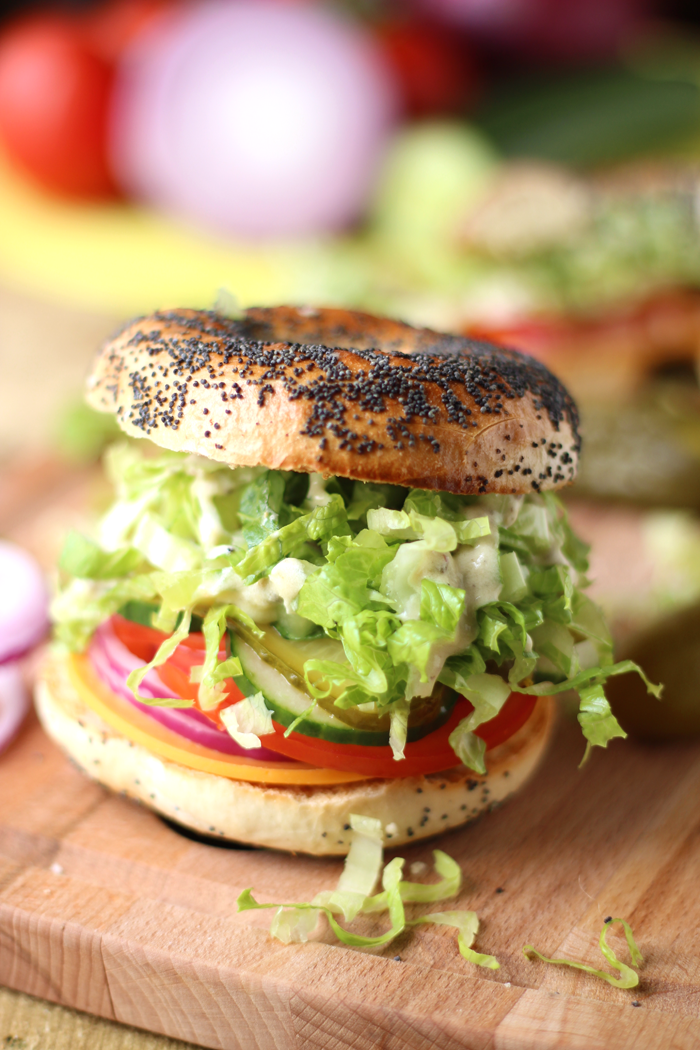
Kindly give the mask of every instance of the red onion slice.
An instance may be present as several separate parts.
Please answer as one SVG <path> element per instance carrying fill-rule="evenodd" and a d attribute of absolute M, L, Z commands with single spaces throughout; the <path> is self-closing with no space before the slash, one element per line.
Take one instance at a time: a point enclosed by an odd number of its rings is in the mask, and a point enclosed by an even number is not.
<path fill-rule="evenodd" d="M 126 678 L 131 671 L 144 666 L 145 662 L 130 652 L 117 637 L 108 621 L 98 628 L 90 645 L 89 656 L 97 675 L 111 691 L 163 726 L 192 742 L 222 753 L 268 761 L 291 761 L 287 757 L 263 747 L 249 750 L 240 747 L 225 731 L 218 728 L 210 719 L 194 708 L 181 709 L 150 706 L 137 701 L 126 684 Z M 161 680 L 155 671 L 150 671 L 141 685 L 141 693 L 151 698 L 172 698 L 174 694 Z"/>
<path fill-rule="evenodd" d="M 48 594 L 43 575 L 36 561 L 24 549 L 5 541 L 0 541 L 0 594 L 2 598 L 0 605 L 0 665 L 13 661 L 37 644 L 46 635 L 48 628 Z"/>
<path fill-rule="evenodd" d="M 0 753 L 4 750 L 16 735 L 29 709 L 29 699 L 19 666 L 15 663 L 0 666 Z"/>

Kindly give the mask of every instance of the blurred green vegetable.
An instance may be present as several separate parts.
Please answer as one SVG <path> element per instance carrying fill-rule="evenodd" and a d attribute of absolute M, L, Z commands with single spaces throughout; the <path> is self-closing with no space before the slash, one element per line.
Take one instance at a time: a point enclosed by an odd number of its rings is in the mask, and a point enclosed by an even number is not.
<path fill-rule="evenodd" d="M 374 205 L 374 228 L 379 237 L 397 246 L 414 247 L 434 243 L 450 243 L 461 218 L 487 188 L 497 165 L 497 155 L 486 139 L 477 131 L 467 125 L 435 122 L 415 125 L 401 132 L 395 139 L 386 159 Z"/>
<path fill-rule="evenodd" d="M 477 119 L 480 128 L 504 155 L 545 159 L 577 166 L 589 167 L 617 162 L 639 155 L 657 152 L 689 138 L 700 128 L 700 89 L 684 79 L 649 79 L 625 68 L 608 68 L 599 70 L 513 83 L 492 98 Z"/>
<path fill-rule="evenodd" d="M 661 702 L 649 696 L 635 677 L 611 680 L 605 688 L 613 711 L 624 729 L 630 734 L 649 741 L 667 741 L 700 735 L 700 605 L 680 611 L 637 636 L 628 647 L 624 655 L 643 660 L 645 670 L 651 678 L 665 683 Z"/>
<path fill-rule="evenodd" d="M 689 363 L 687 379 L 682 380 L 653 379 L 631 400 L 626 403 L 615 400 L 579 400 L 584 438 L 583 454 L 574 492 L 578 496 L 620 500 L 650 506 L 700 509 L 700 394 Z"/>
<path fill-rule="evenodd" d="M 121 432 L 114 416 L 110 414 L 95 411 L 81 401 L 77 401 L 66 407 L 60 415 L 55 430 L 56 445 L 60 454 L 69 460 L 78 463 L 89 463 L 97 460 L 106 445 L 120 436 Z"/>

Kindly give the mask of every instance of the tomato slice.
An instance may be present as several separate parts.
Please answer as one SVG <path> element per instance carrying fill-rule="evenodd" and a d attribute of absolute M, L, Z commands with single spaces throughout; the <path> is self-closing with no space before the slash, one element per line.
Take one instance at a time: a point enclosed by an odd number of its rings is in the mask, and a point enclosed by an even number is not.
<path fill-rule="evenodd" d="M 147 662 L 151 660 L 160 646 L 171 635 L 127 619 L 117 613 L 112 617 L 111 626 L 117 637 L 130 652 Z M 179 644 L 177 652 L 183 649 L 194 650 L 201 653 L 205 648 L 203 633 L 193 632 Z"/>
<path fill-rule="evenodd" d="M 180 644 L 166 662 L 158 667 L 158 676 L 177 696 L 193 700 L 198 707 L 198 685 L 190 680 L 192 667 L 202 665 L 204 656 L 205 644 L 203 633 L 192 632 Z M 119 615 L 112 617 L 112 628 L 116 636 L 130 652 L 149 663 L 160 646 L 170 635 L 147 626 L 133 622 Z M 202 712 L 221 728 L 222 724 L 219 715 L 221 708 L 242 700 L 243 694 L 232 679 L 227 679 L 223 702 L 216 707 Z M 218 652 L 220 661 L 226 658 L 226 653 L 223 649 Z"/>
<path fill-rule="evenodd" d="M 474 709 L 467 699 L 459 698 L 446 724 L 419 740 L 406 744 L 404 761 L 396 762 L 390 747 L 342 744 L 304 735 L 295 731 L 285 737 L 285 727 L 273 721 L 275 732 L 261 737 L 262 745 L 296 760 L 319 767 L 354 773 L 370 777 L 386 777 L 409 776 L 441 771 L 456 765 L 455 755 L 448 741 L 451 731 Z M 190 681 L 191 667 L 202 664 L 205 645 L 202 633 L 193 632 L 177 648 L 167 662 L 158 668 L 159 677 L 179 696 L 198 702 L 198 686 Z M 493 719 L 481 725 L 475 732 L 485 741 L 488 750 L 507 740 L 528 720 L 535 706 L 537 698 L 512 692 L 499 714 Z M 115 633 L 130 652 L 149 662 L 168 634 L 115 615 L 111 622 Z M 244 695 L 230 678 L 226 683 L 226 697 L 217 708 L 203 712 L 217 724 L 222 725 L 219 715 L 221 709 L 239 701 Z M 225 652 L 220 650 L 220 660 L 225 658 Z"/>
<path fill-rule="evenodd" d="M 275 733 L 260 737 L 263 746 L 308 764 L 362 774 L 369 777 L 386 777 L 409 776 L 437 772 L 453 767 L 458 763 L 448 740 L 449 736 L 461 720 L 474 709 L 466 698 L 459 698 L 447 723 L 418 741 L 406 744 L 404 760 L 395 761 L 390 747 L 369 747 L 362 745 L 343 745 L 310 737 L 294 732 L 285 738 L 285 727 L 274 722 Z M 512 692 L 498 716 L 477 728 L 476 734 L 482 738 L 489 750 L 510 738 L 530 718 L 537 698 Z"/>

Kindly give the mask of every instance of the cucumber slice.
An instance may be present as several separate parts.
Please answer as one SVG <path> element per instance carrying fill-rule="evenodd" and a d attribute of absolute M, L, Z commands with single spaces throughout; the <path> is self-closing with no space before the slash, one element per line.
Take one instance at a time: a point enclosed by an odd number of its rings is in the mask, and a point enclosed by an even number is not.
<path fill-rule="evenodd" d="M 368 746 L 389 746 L 389 731 L 371 731 L 350 726 L 329 711 L 317 705 L 310 710 L 313 700 L 303 687 L 303 680 L 294 675 L 298 684 L 294 684 L 238 635 L 230 632 L 232 650 L 239 659 L 244 673 L 234 680 L 245 696 L 257 692 L 262 693 L 275 721 L 287 727 L 302 715 L 294 730 L 300 734 L 342 744 L 356 744 Z M 448 719 L 456 696 L 446 691 L 445 700 L 439 709 L 436 718 L 408 729 L 408 741 L 416 740 L 440 727 Z M 270 659 L 275 661 L 275 657 L 271 652 Z"/>
<path fill-rule="evenodd" d="M 273 628 L 263 628 L 264 636 L 261 640 L 261 645 L 282 663 L 288 667 L 303 680 L 305 663 L 310 659 L 327 660 L 342 664 L 346 663 L 346 656 L 341 642 L 328 637 L 322 632 L 320 637 L 300 639 L 289 639 Z"/>
<path fill-rule="evenodd" d="M 120 607 L 118 613 L 124 618 L 132 622 L 148 627 L 152 627 L 152 617 L 158 610 L 159 606 L 154 603 L 149 603 L 136 600 L 130 600 Z"/>

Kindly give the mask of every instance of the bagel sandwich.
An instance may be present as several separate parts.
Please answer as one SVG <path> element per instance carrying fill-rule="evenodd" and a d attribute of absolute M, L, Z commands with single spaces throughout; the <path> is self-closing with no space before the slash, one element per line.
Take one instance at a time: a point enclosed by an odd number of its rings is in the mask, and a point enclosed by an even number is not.
<path fill-rule="evenodd" d="M 554 694 L 576 688 L 587 749 L 623 734 L 605 699 L 604 681 L 636 665 L 613 663 L 609 636 L 599 609 L 585 596 L 586 546 L 574 536 L 555 491 L 574 479 L 580 446 L 576 407 L 559 381 L 541 364 L 514 351 L 342 309 L 253 308 L 236 318 L 187 309 L 163 311 L 127 324 L 98 354 L 86 387 L 89 404 L 113 416 L 132 441 L 112 446 L 105 459 L 116 497 L 91 536 L 69 534 L 60 561 L 61 586 L 53 604 L 56 639 L 37 683 L 37 709 L 46 730 L 90 776 L 198 833 L 249 844 L 317 854 L 346 854 L 351 812 L 381 819 L 387 844 L 401 845 L 463 824 L 516 790 L 537 767 L 551 732 Z"/>

